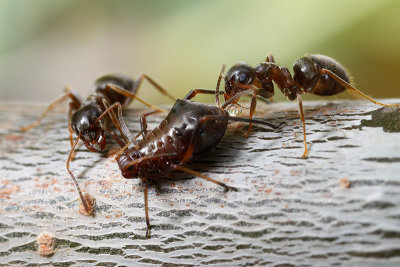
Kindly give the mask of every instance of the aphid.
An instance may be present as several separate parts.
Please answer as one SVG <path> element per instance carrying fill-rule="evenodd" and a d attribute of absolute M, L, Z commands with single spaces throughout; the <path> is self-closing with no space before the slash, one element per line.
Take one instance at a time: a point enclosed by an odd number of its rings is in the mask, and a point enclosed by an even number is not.
<path fill-rule="evenodd" d="M 39 255 L 45 257 L 49 257 L 53 255 L 54 253 L 54 239 L 51 235 L 44 233 L 39 236 L 36 241 L 36 244 Z"/>
<path fill-rule="evenodd" d="M 161 121 L 160 125 L 149 132 L 139 141 L 132 140 L 117 153 L 116 158 L 123 177 L 130 179 L 133 178 L 140 178 L 144 185 L 144 196 L 147 231 L 146 235 L 150 236 L 150 224 L 148 210 L 148 190 L 149 182 L 157 180 L 175 170 L 182 171 L 214 183 L 223 187 L 228 190 L 236 190 L 236 189 L 207 176 L 183 166 L 193 155 L 198 155 L 215 147 L 220 141 L 226 132 L 228 120 L 256 123 L 276 129 L 275 125 L 262 121 L 258 121 L 234 117 L 230 117 L 227 111 L 217 107 L 190 101 L 188 100 L 194 95 L 190 93 L 183 99 L 177 100 L 169 113 L 165 119 Z M 120 117 L 120 124 L 124 123 Z"/>
<path fill-rule="evenodd" d="M 294 76 L 292 76 L 287 68 L 277 66 L 271 53 L 266 57 L 266 61 L 259 64 L 254 68 L 245 62 L 240 62 L 230 68 L 224 77 L 225 81 L 224 103 L 223 107 L 229 105 L 237 103 L 240 97 L 247 95 L 252 95 L 249 118 L 251 119 L 255 112 L 257 96 L 265 98 L 271 98 L 274 94 L 274 82 L 285 96 L 291 101 L 297 98 L 299 113 L 302 122 L 304 142 L 304 152 L 301 158 L 307 158 L 308 153 L 306 137 L 305 120 L 301 98 L 301 94 L 311 93 L 320 96 L 331 96 L 342 92 L 347 89 L 363 97 L 376 104 L 383 106 L 400 106 L 399 104 L 386 104 L 378 102 L 361 92 L 351 85 L 348 73 L 342 65 L 335 60 L 327 56 L 321 55 L 311 55 L 305 56 L 299 59 L 294 63 L 293 68 Z M 220 106 L 219 94 L 221 93 L 218 86 L 215 92 L 217 105 Z M 252 126 L 251 122 L 245 136 L 251 133 Z M 207 90 L 207 92 L 197 92 L 212 94 L 213 90 Z M 220 76 L 224 76 L 221 72 Z"/>
<path fill-rule="evenodd" d="M 70 171 L 69 164 L 73 157 L 75 149 L 80 139 L 91 152 L 101 152 L 106 146 L 105 132 L 109 132 L 120 145 L 123 144 L 116 133 L 109 126 L 114 125 L 119 131 L 125 142 L 131 139 L 123 134 L 129 131 L 122 131 L 112 110 L 117 107 L 120 115 L 123 109 L 127 107 L 131 101 L 135 98 L 147 106 L 154 109 L 158 112 L 167 112 L 140 99 L 135 95 L 144 78 L 146 79 L 158 90 L 163 94 L 174 100 L 175 98 L 153 80 L 145 74 L 141 74 L 134 82 L 130 77 L 120 74 L 111 74 L 100 77 L 96 80 L 94 93 L 88 96 L 82 103 L 78 96 L 73 92 L 69 86 L 65 86 L 65 93 L 50 104 L 45 111 L 35 122 L 28 126 L 21 128 L 21 130 L 26 131 L 38 125 L 47 113 L 66 100 L 70 98 L 68 113 L 68 121 L 69 137 L 71 144 L 71 150 L 66 163 L 66 167 L 77 189 L 87 214 L 89 215 L 93 212 L 84 199 L 84 196 L 72 172 Z M 72 136 L 73 132 L 78 136 L 74 143 Z M 107 114 L 111 116 L 104 116 Z"/>

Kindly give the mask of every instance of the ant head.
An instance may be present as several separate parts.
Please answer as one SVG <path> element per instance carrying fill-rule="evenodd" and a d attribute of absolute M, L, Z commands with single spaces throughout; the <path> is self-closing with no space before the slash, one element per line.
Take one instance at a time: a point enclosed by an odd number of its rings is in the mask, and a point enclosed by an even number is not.
<path fill-rule="evenodd" d="M 225 76 L 225 91 L 228 97 L 228 99 L 238 93 L 238 92 L 246 90 L 248 88 L 240 87 L 240 85 L 253 85 L 256 79 L 256 74 L 255 69 L 243 61 L 236 64 L 229 69 Z"/>
<path fill-rule="evenodd" d="M 225 76 L 225 101 L 232 97 L 241 92 L 251 89 L 257 91 L 257 95 L 259 95 L 265 98 L 271 98 L 274 94 L 274 88 L 271 79 L 267 79 L 263 78 L 260 74 L 259 65 L 255 68 L 252 67 L 245 62 L 240 62 L 235 65 L 231 67 Z"/>
<path fill-rule="evenodd" d="M 104 150 L 106 144 L 106 140 L 104 131 L 101 124 L 101 121 L 95 124 L 96 120 L 100 117 L 101 113 L 96 105 L 86 105 L 74 113 L 71 119 L 71 126 L 74 131 L 77 135 L 80 135 L 83 142 L 88 149 L 93 152 L 98 152 Z"/>

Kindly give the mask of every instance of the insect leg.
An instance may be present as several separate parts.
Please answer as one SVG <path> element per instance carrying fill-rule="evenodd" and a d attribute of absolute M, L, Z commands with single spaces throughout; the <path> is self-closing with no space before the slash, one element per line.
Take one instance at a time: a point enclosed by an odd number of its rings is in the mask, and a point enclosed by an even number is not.
<path fill-rule="evenodd" d="M 149 238 L 150 236 L 150 221 L 149 217 L 148 196 L 148 183 L 146 180 L 144 183 L 144 197 L 145 211 L 146 223 L 147 227 L 146 234 L 146 238 Z"/>
<path fill-rule="evenodd" d="M 198 89 L 194 89 L 189 92 L 184 98 L 185 99 L 189 100 L 193 98 L 198 94 L 212 94 L 212 95 L 216 94 L 216 90 L 208 89 L 204 89 L 200 88 Z M 225 93 L 222 91 L 218 93 L 221 94 Z"/>
<path fill-rule="evenodd" d="M 74 94 L 69 86 L 66 86 L 64 90 L 66 92 L 52 102 L 47 108 L 44 112 L 36 121 L 31 124 L 27 126 L 21 127 L 21 131 L 27 131 L 39 125 L 41 121 L 48 113 L 67 99 L 70 98 L 72 102 L 72 107 L 75 109 L 79 109 L 81 105 L 81 102 L 78 97 Z"/>
<path fill-rule="evenodd" d="M 168 113 L 168 111 L 166 110 L 150 104 L 138 97 L 133 93 L 120 87 L 110 83 L 106 85 L 107 88 L 116 92 L 120 94 L 133 99 L 137 99 L 138 101 L 142 103 L 148 107 L 153 109 L 158 110 L 161 112 Z"/>
<path fill-rule="evenodd" d="M 79 135 L 76 140 L 72 147 L 67 160 L 66 164 L 66 168 L 70 175 L 76 187 L 78 192 L 81 199 L 81 201 L 87 214 L 90 215 L 92 214 L 92 210 L 88 203 L 87 202 L 83 194 L 75 177 L 71 171 L 69 167 L 69 164 L 72 157 L 73 152 L 80 139 L 80 135 Z"/>
<path fill-rule="evenodd" d="M 374 100 L 370 97 L 362 92 L 358 90 L 350 84 L 345 81 L 329 70 L 325 69 L 321 69 L 320 71 L 321 75 L 327 74 L 325 75 L 327 75 L 341 85 L 347 89 L 361 96 L 374 103 L 382 106 L 393 107 L 400 107 L 400 104 L 385 104 Z"/>
<path fill-rule="evenodd" d="M 179 170 L 185 172 L 203 179 L 214 183 L 225 188 L 227 190 L 239 191 L 236 188 L 229 186 L 224 183 L 218 181 L 214 179 L 204 175 L 199 172 L 193 170 L 179 165 L 172 165 L 171 167 L 176 170 Z"/>
<path fill-rule="evenodd" d="M 255 112 L 256 105 L 257 101 L 257 94 L 255 93 L 252 95 L 252 99 L 250 108 L 250 112 L 249 119 L 251 120 Z M 247 132 L 244 135 L 244 137 L 248 137 L 250 134 L 252 130 L 253 125 L 250 121 Z"/>
<path fill-rule="evenodd" d="M 307 143 L 306 136 L 305 119 L 302 102 L 300 95 L 297 95 L 298 102 L 299 106 L 298 105 L 300 118 L 302 122 L 303 133 L 304 143 L 304 152 L 302 156 L 303 159 L 306 159 L 308 154 Z"/>
<path fill-rule="evenodd" d="M 176 101 L 177 98 L 172 95 L 165 89 L 154 80 L 146 74 L 142 73 L 138 76 L 138 77 L 135 82 L 135 87 L 133 91 L 136 92 L 140 86 L 144 79 L 145 79 L 149 82 L 158 90 L 163 94 L 170 98 L 171 100 Z"/>

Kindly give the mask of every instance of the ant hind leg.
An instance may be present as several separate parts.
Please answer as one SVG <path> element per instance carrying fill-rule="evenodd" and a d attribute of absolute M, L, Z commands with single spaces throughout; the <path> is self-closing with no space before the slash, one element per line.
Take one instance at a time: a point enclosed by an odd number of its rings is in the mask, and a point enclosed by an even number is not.
<path fill-rule="evenodd" d="M 136 92 L 140 86 L 144 79 L 145 79 L 150 83 L 159 91 L 164 95 L 165 95 L 171 99 L 171 100 L 176 101 L 177 98 L 172 95 L 165 89 L 154 80 L 146 74 L 142 73 L 138 76 L 138 77 L 135 82 L 135 87 L 133 91 Z"/>
<path fill-rule="evenodd" d="M 341 85 L 352 92 L 361 96 L 374 103 L 382 106 L 391 107 L 400 107 L 400 104 L 386 104 L 376 101 L 367 95 L 362 92 L 358 90 L 350 84 L 345 81 L 329 70 L 325 69 L 321 69 L 320 73 L 322 75 L 326 74 L 327 75 Z"/>

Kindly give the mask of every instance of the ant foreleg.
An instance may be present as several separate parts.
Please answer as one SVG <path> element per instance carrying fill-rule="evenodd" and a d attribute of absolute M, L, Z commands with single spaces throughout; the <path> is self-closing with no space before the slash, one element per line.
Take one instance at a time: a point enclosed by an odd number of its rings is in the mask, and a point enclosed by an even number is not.
<path fill-rule="evenodd" d="M 302 121 L 303 134 L 304 142 L 304 152 L 302 156 L 303 159 L 306 159 L 308 154 L 307 142 L 306 137 L 305 119 L 302 102 L 300 95 L 297 95 L 298 103 L 299 104 L 298 109 L 301 121 Z"/>
<path fill-rule="evenodd" d="M 129 142 L 129 141 L 122 130 L 120 124 L 119 124 L 117 119 L 115 115 L 113 110 L 111 108 L 109 114 L 109 115 L 114 125 L 121 134 L 122 138 L 124 138 L 125 142 Z M 107 109 L 111 106 L 110 105 L 106 99 L 104 98 L 102 101 L 106 109 Z M 107 130 L 113 135 L 115 135 L 116 134 L 109 129 Z M 122 111 L 122 106 L 120 105 L 118 105 L 118 109 Z M 118 140 L 114 138 L 117 142 L 118 142 Z"/>
<path fill-rule="evenodd" d="M 66 86 L 64 90 L 66 92 L 65 93 L 53 101 L 36 121 L 31 124 L 27 126 L 21 127 L 21 131 L 27 131 L 39 125 L 41 121 L 48 113 L 49 112 L 69 98 L 71 99 L 71 103 L 70 108 L 75 110 L 80 108 L 81 104 L 81 102 L 78 97 L 74 94 L 69 86 Z M 72 112 L 70 113 L 68 114 L 72 114 Z"/>
<path fill-rule="evenodd" d="M 250 112 L 249 119 L 251 120 L 255 112 L 256 105 L 257 101 L 257 94 L 253 94 L 250 108 Z M 253 125 L 250 121 L 247 132 L 244 135 L 244 137 L 248 137 L 250 134 L 252 130 Z"/>
<path fill-rule="evenodd" d="M 151 78 L 146 74 L 142 73 L 138 76 L 138 77 L 135 82 L 135 87 L 132 92 L 136 92 L 140 86 L 143 80 L 145 79 L 149 82 L 158 90 L 163 94 L 170 98 L 171 100 L 176 101 L 177 98 L 173 96 L 166 90 Z"/>
<path fill-rule="evenodd" d="M 341 85 L 347 89 L 359 95 L 376 104 L 383 106 L 392 107 L 397 106 L 395 107 L 400 107 L 400 104 L 385 104 L 374 100 L 370 97 L 362 92 L 358 90 L 350 84 L 348 83 L 331 71 L 326 69 L 321 69 L 320 72 L 321 76 L 322 75 L 326 74 L 327 75 Z"/>
<path fill-rule="evenodd" d="M 118 107 L 118 121 L 114 116 L 115 121 L 113 120 L 114 123 L 117 128 L 120 132 L 122 137 L 125 141 L 126 142 L 131 144 L 132 142 L 136 147 L 137 143 L 135 140 L 133 140 L 130 134 L 130 132 L 125 123 L 122 117 L 122 108 L 121 103 L 117 102 L 110 106 L 108 106 L 106 101 L 103 101 L 104 106 L 105 105 L 106 109 L 97 119 L 94 123 L 95 124 L 99 122 L 108 112 L 112 119 L 113 117 L 112 113 L 111 115 L 112 110 L 116 107 Z M 116 136 L 112 135 L 117 143 L 122 147 L 124 146 L 124 145 L 120 139 L 115 135 Z"/>
<path fill-rule="evenodd" d="M 72 116 L 74 111 L 75 110 L 79 109 L 79 107 L 75 102 L 71 102 L 69 103 L 68 114 L 68 126 L 69 136 L 71 148 L 72 149 L 74 143 L 73 138 L 73 134 L 74 132 L 72 128 L 71 121 Z M 74 150 L 72 155 L 71 156 L 71 160 L 73 160 L 75 155 L 75 150 Z M 80 101 L 79 104 L 80 106 Z"/>
<path fill-rule="evenodd" d="M 224 94 L 224 91 L 219 91 L 219 89 L 221 81 L 224 77 L 224 75 L 223 74 L 226 66 L 227 65 L 223 64 L 217 81 L 216 90 L 206 89 L 193 89 L 183 98 L 189 100 L 196 96 L 198 94 L 215 94 L 216 100 L 216 104 L 220 109 L 220 103 L 219 96 L 222 94 Z"/>
<path fill-rule="evenodd" d="M 172 165 L 171 167 L 176 170 L 179 170 L 195 176 L 211 182 L 223 187 L 227 190 L 238 191 L 238 189 L 227 185 L 214 179 L 204 175 L 199 172 L 193 170 L 179 165 Z"/>
<path fill-rule="evenodd" d="M 81 190 L 79 185 L 75 177 L 71 171 L 69 167 L 69 163 L 71 160 L 73 152 L 80 139 L 80 135 L 79 135 L 76 140 L 72 147 L 67 160 L 66 164 L 66 168 L 70 175 L 76 187 L 78 192 L 81 199 L 81 202 L 84 208 L 87 215 L 91 215 L 93 212 L 93 208 L 94 198 L 89 197 L 84 195 Z M 91 200 L 89 204 L 87 200 Z"/>

